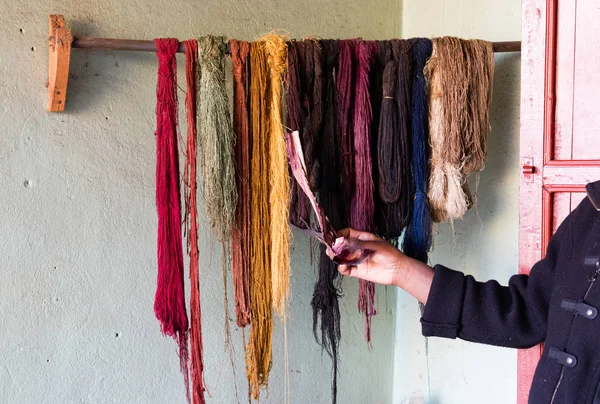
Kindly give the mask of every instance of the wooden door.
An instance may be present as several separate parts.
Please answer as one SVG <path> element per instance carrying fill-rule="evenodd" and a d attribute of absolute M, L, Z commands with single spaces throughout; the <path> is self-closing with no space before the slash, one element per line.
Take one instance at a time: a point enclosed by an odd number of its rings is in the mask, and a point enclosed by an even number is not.
<path fill-rule="evenodd" d="M 585 196 L 585 184 L 600 179 L 600 90 L 600 59 L 595 55 L 600 46 L 600 2 L 596 0 L 522 0 L 522 25 L 521 150 L 522 173 L 520 191 L 519 273 L 528 273 L 533 265 L 544 256 L 549 239 L 558 226 Z M 518 404 L 526 404 L 533 375 L 543 347 L 539 346 L 528 350 L 520 350 L 518 356 Z"/>

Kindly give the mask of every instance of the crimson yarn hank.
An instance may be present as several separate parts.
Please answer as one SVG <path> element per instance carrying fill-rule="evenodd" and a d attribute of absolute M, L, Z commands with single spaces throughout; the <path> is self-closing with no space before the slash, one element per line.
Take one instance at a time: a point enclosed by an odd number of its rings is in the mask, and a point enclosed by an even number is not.
<path fill-rule="evenodd" d="M 376 42 L 359 40 L 355 43 L 354 50 L 357 66 L 355 73 L 355 97 L 353 107 L 353 143 L 354 165 L 354 192 L 351 199 L 350 214 L 350 226 L 356 229 L 366 231 L 374 231 L 374 188 L 372 170 L 371 145 L 371 126 L 372 114 L 369 89 L 369 73 L 377 52 Z M 371 319 L 376 313 L 374 301 L 375 291 L 375 285 L 371 282 L 359 280 L 359 289 L 358 309 L 365 316 L 365 336 L 367 343 L 371 348 Z"/>
<path fill-rule="evenodd" d="M 339 48 L 339 42 L 335 40 L 321 40 L 320 44 L 323 60 L 323 72 L 322 93 L 323 107 L 321 133 L 322 144 L 320 148 L 320 161 L 322 162 L 320 186 L 318 190 L 319 205 L 328 213 L 331 224 L 334 228 L 342 228 L 346 214 L 340 207 L 339 203 L 342 198 L 342 158 L 341 147 L 337 133 L 335 71 L 338 62 Z M 332 359 L 332 404 L 337 403 L 338 351 L 341 337 L 339 299 L 341 292 L 341 280 L 336 264 L 326 255 L 326 246 L 321 246 L 320 251 L 318 280 L 315 284 L 311 305 L 313 310 L 313 332 L 316 340 Z"/>
<path fill-rule="evenodd" d="M 156 114 L 157 128 L 155 133 L 157 150 L 156 161 L 156 203 L 158 219 L 157 257 L 158 267 L 157 287 L 154 305 L 155 314 L 161 325 L 161 331 L 166 335 L 174 338 L 179 346 L 180 369 L 184 376 L 187 398 L 189 403 L 188 342 L 188 320 L 185 299 L 183 254 L 181 224 L 177 127 L 176 60 L 175 56 L 179 43 L 177 39 L 176 38 L 155 39 L 159 64 L 158 69 Z"/>
<path fill-rule="evenodd" d="M 251 197 L 250 176 L 250 139 L 246 98 L 247 62 L 250 46 L 248 42 L 234 40 L 230 40 L 230 46 L 233 70 L 234 88 L 234 106 L 233 115 L 234 129 L 237 139 L 235 153 L 237 172 L 236 180 L 237 184 L 238 200 L 236 215 L 236 225 L 232 232 L 232 271 L 234 287 L 236 322 L 239 327 L 246 327 L 251 321 L 250 282 L 250 201 Z"/>
<path fill-rule="evenodd" d="M 204 370 L 201 317 L 199 274 L 198 230 L 197 213 L 197 200 L 196 196 L 197 186 L 197 153 L 197 121 L 196 117 L 197 111 L 197 56 L 197 40 L 188 40 L 183 42 L 185 49 L 186 82 L 187 86 L 186 98 L 185 102 L 188 132 L 184 177 L 185 191 L 185 201 L 187 245 L 190 262 L 191 295 L 190 300 L 190 340 L 191 352 L 190 359 L 192 400 L 192 404 L 205 404 L 203 374 Z"/>

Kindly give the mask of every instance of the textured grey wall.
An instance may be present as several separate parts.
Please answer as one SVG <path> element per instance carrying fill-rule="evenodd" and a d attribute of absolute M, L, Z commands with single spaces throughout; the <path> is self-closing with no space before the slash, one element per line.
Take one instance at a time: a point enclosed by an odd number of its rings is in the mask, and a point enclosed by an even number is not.
<path fill-rule="evenodd" d="M 74 35 L 142 39 L 160 36 L 191 37 L 210 33 L 250 40 L 274 28 L 286 29 L 294 36 L 387 38 L 400 36 L 400 0 L 300 1 L 147 1 L 98 0 L 88 1 L 0 1 L 0 94 L 0 227 L 3 235 L 0 239 L 0 402 L 13 404 L 102 403 L 185 403 L 185 397 L 174 342 L 161 336 L 153 311 L 156 271 L 156 216 L 154 202 L 155 145 L 154 127 L 156 56 L 148 53 L 73 50 L 66 109 L 64 114 L 46 113 L 47 47 L 47 14 L 63 12 Z M 394 322 L 394 292 L 378 289 L 378 315 L 374 321 L 374 351 L 369 353 L 363 340 L 363 322 L 356 310 L 357 281 L 344 281 L 340 384 L 340 403 L 391 402 Z M 315 266 L 309 264 L 308 239 L 296 234 L 293 255 L 292 295 L 288 325 L 288 338 L 292 403 L 327 403 L 330 397 L 330 361 L 313 340 L 310 302 L 315 276 Z M 220 248 L 202 224 L 200 246 L 206 379 L 213 403 L 235 403 L 232 372 L 224 348 Z M 283 403 L 283 331 L 280 321 L 276 321 L 273 365 L 270 388 L 262 402 Z M 239 401 L 245 401 L 246 389 L 240 331 L 233 328 Z M 180 67 L 179 82 L 184 89 L 184 74 Z"/>

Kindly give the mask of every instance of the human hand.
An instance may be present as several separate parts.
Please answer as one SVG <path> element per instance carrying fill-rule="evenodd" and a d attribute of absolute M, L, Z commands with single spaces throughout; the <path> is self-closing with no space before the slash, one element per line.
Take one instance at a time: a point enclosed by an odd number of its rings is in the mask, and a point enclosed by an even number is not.
<path fill-rule="evenodd" d="M 343 237 L 347 240 L 348 246 L 372 251 L 369 255 L 367 259 L 358 265 L 338 265 L 338 271 L 343 275 L 354 277 L 380 284 L 400 286 L 402 277 L 400 271 L 402 261 L 407 258 L 402 252 L 383 239 L 373 234 L 350 229 L 344 229 L 337 234 Z M 328 253 L 333 258 L 333 252 L 329 250 Z"/>

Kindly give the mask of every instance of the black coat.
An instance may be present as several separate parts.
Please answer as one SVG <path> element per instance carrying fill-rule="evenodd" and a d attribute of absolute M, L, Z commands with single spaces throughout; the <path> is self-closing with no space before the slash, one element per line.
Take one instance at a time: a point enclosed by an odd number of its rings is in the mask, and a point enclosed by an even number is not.
<path fill-rule="evenodd" d="M 529 348 L 544 341 L 544 350 L 536 370 L 529 398 L 529 404 L 600 404 L 600 317 L 597 312 L 600 306 L 600 214 L 600 181 L 587 186 L 588 195 L 561 225 L 549 243 L 546 258 L 536 264 L 529 275 L 514 275 L 506 288 L 495 281 L 478 282 L 472 277 L 439 265 L 435 267 L 435 276 L 421 322 L 423 335 L 462 339 L 475 342 L 514 348 Z"/>

